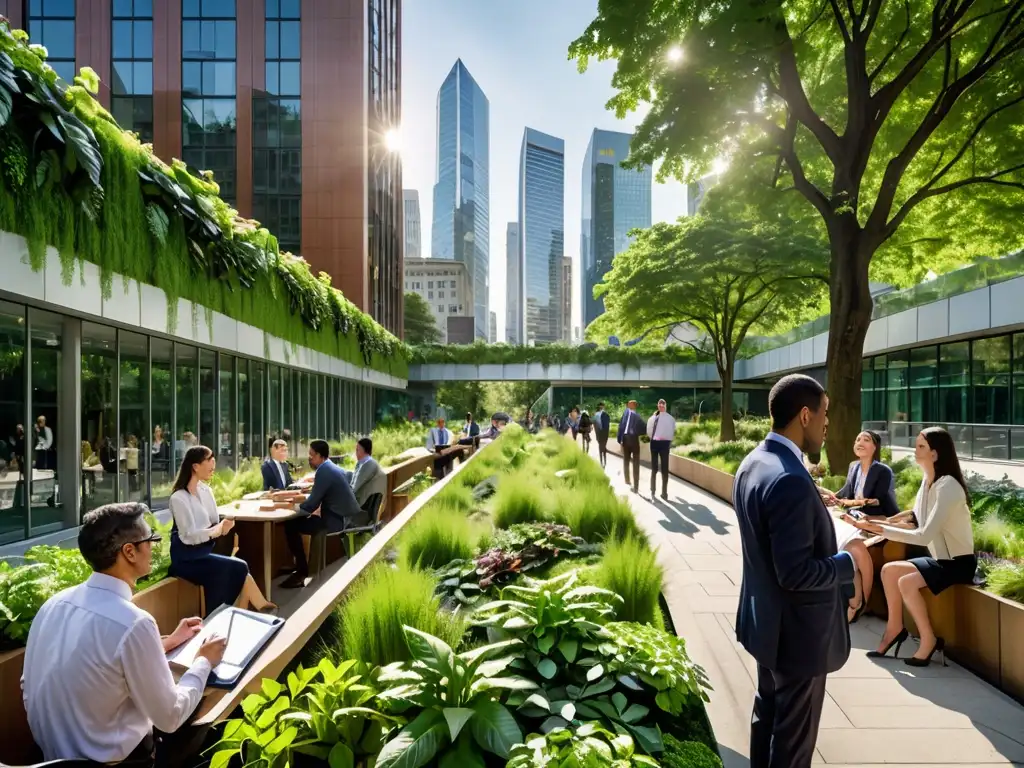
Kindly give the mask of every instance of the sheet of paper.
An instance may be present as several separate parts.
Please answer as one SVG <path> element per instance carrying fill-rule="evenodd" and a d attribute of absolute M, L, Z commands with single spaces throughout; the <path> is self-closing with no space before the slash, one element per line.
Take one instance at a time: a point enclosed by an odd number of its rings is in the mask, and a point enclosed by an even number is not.
<path fill-rule="evenodd" d="M 175 665 L 187 668 L 193 663 L 202 644 L 213 634 L 229 638 L 222 662 L 213 671 L 218 677 L 227 678 L 235 674 L 245 661 L 249 654 L 259 646 L 272 627 L 266 622 L 234 607 L 222 611 L 204 626 L 201 632 L 184 645 L 168 654 L 168 660 Z"/>

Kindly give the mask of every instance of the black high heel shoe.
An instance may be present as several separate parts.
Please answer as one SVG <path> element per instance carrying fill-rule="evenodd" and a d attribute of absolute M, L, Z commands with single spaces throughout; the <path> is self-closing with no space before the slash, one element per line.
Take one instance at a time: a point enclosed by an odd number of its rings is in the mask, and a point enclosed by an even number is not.
<path fill-rule="evenodd" d="M 944 647 L 945 643 L 944 638 L 937 637 L 935 645 L 926 658 L 911 657 L 904 660 L 905 664 L 912 667 L 926 667 L 930 665 L 933 656 L 937 651 L 940 655 L 941 665 L 946 666 L 944 654 Z"/>
<path fill-rule="evenodd" d="M 865 655 L 869 658 L 881 658 L 886 657 L 890 649 L 895 646 L 894 658 L 899 658 L 899 652 L 902 645 L 909 637 L 908 631 L 904 628 L 881 652 L 875 651 L 870 651 Z"/>

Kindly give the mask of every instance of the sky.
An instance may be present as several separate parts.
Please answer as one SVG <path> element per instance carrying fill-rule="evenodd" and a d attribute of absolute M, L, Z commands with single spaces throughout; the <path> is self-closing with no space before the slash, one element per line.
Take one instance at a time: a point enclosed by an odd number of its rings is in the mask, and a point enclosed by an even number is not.
<path fill-rule="evenodd" d="M 404 188 L 419 191 L 423 256 L 430 256 L 433 186 L 436 180 L 436 93 L 459 57 L 490 101 L 490 310 L 497 314 L 498 340 L 504 340 L 505 298 L 505 235 L 507 222 L 516 220 L 519 155 L 525 126 L 565 139 L 565 254 L 573 259 L 573 328 L 580 327 L 580 239 L 582 163 L 593 128 L 631 132 L 642 116 L 634 114 L 621 121 L 604 106 L 614 94 L 611 84 L 615 62 L 595 64 L 582 76 L 567 55 L 568 45 L 581 34 L 596 15 L 597 0 L 522 0 L 500 3 L 493 0 L 406 0 L 403 4 L 402 35 L 402 109 L 401 146 Z M 673 221 L 685 212 L 685 186 L 675 182 L 660 184 L 655 180 L 652 197 L 652 221 Z"/>

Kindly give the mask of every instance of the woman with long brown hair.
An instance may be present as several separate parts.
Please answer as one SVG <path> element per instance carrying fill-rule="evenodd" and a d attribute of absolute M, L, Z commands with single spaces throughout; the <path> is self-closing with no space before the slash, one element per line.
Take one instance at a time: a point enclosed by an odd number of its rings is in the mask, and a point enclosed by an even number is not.
<path fill-rule="evenodd" d="M 909 635 L 903 624 L 904 604 L 918 627 L 920 641 L 917 653 L 904 661 L 907 665 L 918 667 L 927 666 L 935 652 L 944 653 L 944 639 L 935 635 L 921 591 L 926 588 L 936 596 L 953 584 L 972 584 L 977 566 L 969 506 L 970 496 L 958 460 L 953 440 L 947 431 L 937 426 L 921 430 L 916 439 L 915 459 L 923 471 L 924 478 L 916 500 L 914 512 L 920 526 L 916 529 L 902 529 L 886 523 L 858 522 L 859 527 L 894 541 L 928 546 L 930 556 L 887 563 L 882 569 L 881 577 L 887 602 L 888 616 L 886 630 L 876 650 L 867 655 L 874 657 L 882 657 L 895 645 L 895 656 Z"/>
<path fill-rule="evenodd" d="M 231 519 L 220 520 L 213 494 L 207 483 L 216 469 L 216 460 L 211 448 L 200 445 L 188 449 L 178 473 L 169 502 L 174 522 L 171 537 L 171 559 L 170 574 L 203 587 L 208 613 L 222 604 L 250 607 L 259 611 L 274 610 L 277 606 L 266 599 L 250 574 L 246 563 L 241 559 L 215 553 L 215 541 L 220 537 L 229 535 L 235 523 Z"/>

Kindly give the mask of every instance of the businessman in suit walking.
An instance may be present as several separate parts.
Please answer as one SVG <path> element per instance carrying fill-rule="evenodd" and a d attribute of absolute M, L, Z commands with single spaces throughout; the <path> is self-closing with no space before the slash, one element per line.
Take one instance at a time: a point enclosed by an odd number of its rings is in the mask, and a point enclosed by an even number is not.
<path fill-rule="evenodd" d="M 768 395 L 772 429 L 766 439 L 745 458 L 736 475 L 733 496 L 742 541 L 743 573 L 736 628 L 737 638 L 757 662 L 758 682 L 751 723 L 750 760 L 751 768 L 809 768 L 813 757 L 825 691 L 826 675 L 841 668 L 850 654 L 850 640 L 841 588 L 854 580 L 855 566 L 851 554 L 837 551 L 833 522 L 802 460 L 803 454 L 820 452 L 827 424 L 828 398 L 819 382 L 804 375 L 790 375 L 780 380 Z"/>
<path fill-rule="evenodd" d="M 607 453 L 607 443 L 610 431 L 610 418 L 608 413 L 605 409 L 603 401 L 598 404 L 597 411 L 593 418 L 593 423 L 597 442 L 599 450 L 599 459 L 602 467 L 606 467 Z"/>
<path fill-rule="evenodd" d="M 646 425 L 636 411 L 637 405 L 637 400 L 630 400 L 627 404 L 627 408 L 621 419 L 617 434 L 617 440 L 622 447 L 624 476 L 627 485 L 632 485 L 633 493 L 638 493 L 640 455 L 640 435 L 645 433 Z M 631 484 L 630 471 L 632 466 L 632 482 Z"/>

